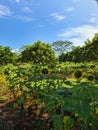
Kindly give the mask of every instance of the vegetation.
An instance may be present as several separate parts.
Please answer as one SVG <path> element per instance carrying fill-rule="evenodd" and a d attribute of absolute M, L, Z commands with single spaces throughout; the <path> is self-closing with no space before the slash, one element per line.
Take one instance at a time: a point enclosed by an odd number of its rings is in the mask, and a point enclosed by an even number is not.
<path fill-rule="evenodd" d="M 98 127 L 97 123 L 98 121 L 98 64 L 86 64 L 84 67 L 84 64 L 71 64 L 67 63 L 65 64 L 57 64 L 55 68 L 53 70 L 50 66 L 50 68 L 47 66 L 42 66 L 40 69 L 40 66 L 36 66 L 36 64 L 26 64 L 18 66 L 8 65 L 4 67 L 3 73 L 6 77 L 6 82 L 8 82 L 6 85 L 8 89 L 9 89 L 11 94 L 9 96 L 7 95 L 8 98 L 3 97 L 0 101 L 1 103 L 3 102 L 7 102 L 10 98 L 10 96 L 12 97 L 13 101 L 8 107 L 7 104 L 3 111 L 7 111 L 11 109 L 15 110 L 14 116 L 17 117 L 14 126 L 14 129 L 18 127 L 17 125 L 19 121 L 21 125 L 18 124 L 19 126 L 23 125 L 23 129 L 28 127 L 23 124 L 26 122 L 22 122 L 22 120 L 28 117 L 30 121 L 29 125 L 36 129 L 40 129 L 39 128 L 38 122 L 41 123 L 43 119 L 44 126 L 43 124 L 41 129 L 51 130 L 49 129 L 58 130 L 70 130 L 74 129 L 78 130 L 87 130 L 92 129 L 90 130 L 97 129 Z M 7 119 L 5 124 L 11 122 L 11 126 L 10 124 L 9 128 L 10 130 L 13 125 L 13 121 L 12 123 L 13 117 L 9 116 L 5 114 L 4 119 L 8 118 Z M 36 127 L 33 125 L 36 124 Z M 1 79 L 2 81 L 5 79 Z M 45 115 L 46 113 L 46 116 L 42 116 Z M 30 123 L 33 122 L 34 124 Z"/>
<path fill-rule="evenodd" d="M 59 40 L 60 41 L 56 41 L 52 43 L 52 47 L 54 51 L 57 55 L 59 55 L 63 52 L 65 52 L 69 51 L 72 47 L 73 43 L 72 42 Z"/>
<path fill-rule="evenodd" d="M 28 62 L 33 61 L 35 63 L 40 63 L 38 64 L 46 63 L 55 62 L 56 58 L 54 52 L 49 44 L 44 43 L 40 41 L 35 42 L 34 44 L 25 46 L 22 51 L 20 55 L 21 58 L 20 59 L 21 62 Z"/>
<path fill-rule="evenodd" d="M 0 124 L 0 130 L 32 130 L 30 129 L 39 130 L 98 130 L 98 62 L 97 64 L 98 58 L 98 34 L 96 34 L 92 40 L 87 40 L 84 46 L 80 47 L 74 47 L 69 51 L 62 50 L 60 47 L 62 54 L 56 57 L 55 53 L 50 45 L 39 41 L 35 42 L 34 44 L 25 46 L 17 56 L 9 47 L 4 47 L 0 46 L 1 51 L 0 52 L 0 58 L 1 62 L 0 71 Z M 67 44 L 65 41 L 58 41 L 54 43 L 59 50 L 59 45 Z M 73 44 L 68 41 L 68 47 Z"/>
<path fill-rule="evenodd" d="M 98 34 L 95 34 L 94 38 L 90 41 L 89 38 L 85 43 L 85 45 L 81 47 L 79 46 L 74 47 L 73 46 L 72 51 L 66 53 L 62 53 L 59 57 L 59 61 L 63 61 L 64 62 L 69 61 L 77 63 L 82 62 L 83 62 L 98 61 Z"/>
<path fill-rule="evenodd" d="M 10 47 L 6 47 L 0 46 L 0 63 L 1 65 L 9 63 L 22 62 L 20 63 L 27 62 L 32 62 L 42 64 L 48 64 L 57 62 L 57 58 L 60 62 L 73 62 L 77 63 L 84 62 L 98 61 L 98 34 L 95 34 L 94 38 L 91 40 L 86 40 L 84 45 L 82 47 L 78 46 L 71 46 L 73 45 L 72 42 L 66 41 L 57 41 L 52 43 L 54 44 L 47 44 L 40 41 L 36 41 L 34 44 L 28 45 L 23 47 L 20 53 L 20 54 L 16 55 L 18 54 L 13 53 Z"/>
<path fill-rule="evenodd" d="M 10 63 L 14 63 L 16 59 L 16 54 L 12 52 L 11 48 L 10 47 L 6 47 L 0 46 L 0 64 L 3 65 Z"/>

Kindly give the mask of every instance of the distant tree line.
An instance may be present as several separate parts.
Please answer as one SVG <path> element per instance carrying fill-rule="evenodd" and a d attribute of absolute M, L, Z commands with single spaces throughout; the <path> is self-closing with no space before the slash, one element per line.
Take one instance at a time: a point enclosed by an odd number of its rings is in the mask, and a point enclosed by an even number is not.
<path fill-rule="evenodd" d="M 95 35 L 92 40 L 86 40 L 84 45 L 82 47 L 78 46 L 73 46 L 73 43 L 68 41 L 64 41 L 60 40 L 52 43 L 53 44 L 48 44 L 41 41 L 37 41 L 30 45 L 24 46 L 21 50 L 19 54 L 16 53 L 12 51 L 13 50 L 9 47 L 0 46 L 0 65 L 4 65 L 10 63 L 14 64 L 21 63 L 25 63 L 23 62 L 29 63 L 27 62 L 32 62 L 40 64 L 55 64 L 56 61 L 63 62 L 68 62 L 66 61 L 78 63 L 81 62 L 83 62 L 98 61 L 98 34 L 95 34 Z"/>
<path fill-rule="evenodd" d="M 77 63 L 82 62 L 83 62 L 98 61 L 98 36 L 97 32 L 92 40 L 89 40 L 89 39 L 85 41 L 85 43 L 82 47 L 78 46 L 72 48 L 72 50 L 65 53 L 62 53 L 59 57 L 59 61 L 64 62 L 68 61 Z"/>
<path fill-rule="evenodd" d="M 55 55 L 55 53 L 50 45 L 46 43 L 40 42 L 42 41 L 36 41 L 38 42 L 34 42 L 33 44 L 21 47 L 23 48 L 21 49 L 19 54 L 17 54 L 14 52 L 13 52 L 11 48 L 7 46 L 7 47 L 0 46 L 0 65 L 4 65 L 8 63 L 16 64 L 18 63 L 22 63 L 27 62 L 25 63 L 32 62 L 42 64 L 54 63 L 58 60 L 57 59 Z"/>

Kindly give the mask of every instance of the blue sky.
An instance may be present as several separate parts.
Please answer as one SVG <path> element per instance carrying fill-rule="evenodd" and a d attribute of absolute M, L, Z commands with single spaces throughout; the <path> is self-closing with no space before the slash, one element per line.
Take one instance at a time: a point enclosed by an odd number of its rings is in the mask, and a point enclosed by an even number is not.
<path fill-rule="evenodd" d="M 95 33 L 98 33 L 98 6 L 95 0 L 0 0 L 0 45 L 6 46 L 10 46 L 13 50 L 21 48 L 24 45 L 31 44 L 38 40 L 40 40 L 47 43 L 51 43 L 58 40 L 66 40 L 71 41 L 76 45 L 83 45 L 85 40 L 89 38 L 91 40 Z"/>

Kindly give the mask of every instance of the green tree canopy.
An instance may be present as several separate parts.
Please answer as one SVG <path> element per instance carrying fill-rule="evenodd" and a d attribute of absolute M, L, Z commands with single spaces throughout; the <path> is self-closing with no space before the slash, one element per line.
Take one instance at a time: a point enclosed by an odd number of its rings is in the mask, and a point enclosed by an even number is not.
<path fill-rule="evenodd" d="M 96 33 L 92 40 L 87 39 L 85 42 L 84 46 L 80 47 L 80 46 L 73 47 L 72 51 L 68 52 L 64 54 L 64 53 L 59 56 L 59 61 L 63 61 L 63 62 L 67 61 L 71 61 L 76 63 L 79 62 L 85 62 L 94 61 L 98 61 L 98 33 Z"/>
<path fill-rule="evenodd" d="M 9 63 L 14 63 L 16 59 L 16 54 L 13 52 L 12 51 L 10 47 L 8 46 L 5 47 L 1 46 L 0 47 L 0 64 L 3 65 Z"/>
<path fill-rule="evenodd" d="M 98 61 L 98 34 L 97 32 L 91 41 L 89 40 L 88 39 L 85 43 L 85 47 L 84 45 L 83 47 L 85 51 L 84 50 L 84 55 L 85 59 L 87 59 L 89 61 Z"/>
<path fill-rule="evenodd" d="M 62 53 L 66 53 L 65 52 L 70 50 L 72 47 L 73 43 L 69 41 L 57 40 L 59 41 L 56 41 L 52 43 L 52 47 L 56 54 L 59 55 Z"/>
<path fill-rule="evenodd" d="M 35 63 L 50 63 L 56 60 L 55 54 L 50 45 L 42 42 L 40 41 L 35 42 L 34 44 L 25 46 L 22 51 L 21 54 L 21 61 L 24 62 L 28 62 L 33 61 Z"/>

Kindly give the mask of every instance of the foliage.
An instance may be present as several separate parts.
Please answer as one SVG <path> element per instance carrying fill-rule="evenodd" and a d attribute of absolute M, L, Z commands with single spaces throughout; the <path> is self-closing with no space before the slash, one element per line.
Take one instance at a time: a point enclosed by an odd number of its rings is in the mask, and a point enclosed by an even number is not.
<path fill-rule="evenodd" d="M 35 42 L 34 44 L 25 46 L 22 51 L 21 54 L 21 61 L 24 62 L 28 62 L 33 61 L 35 63 L 40 63 L 38 64 L 43 63 L 41 64 L 45 63 L 44 64 L 48 63 L 46 64 L 50 63 L 55 62 L 56 58 L 54 53 L 50 45 L 42 42 L 40 41 Z"/>
<path fill-rule="evenodd" d="M 74 123 L 74 120 L 69 116 L 64 116 L 63 119 L 64 126 L 64 130 L 69 130 L 73 127 Z"/>
<path fill-rule="evenodd" d="M 6 77 L 9 82 L 9 88 L 12 92 L 16 101 L 13 107 L 16 108 L 20 106 L 20 116 L 23 118 L 25 110 L 25 102 L 29 99 L 31 100 L 30 101 L 28 105 L 28 110 L 32 105 L 36 104 L 36 108 L 39 104 L 44 106 L 44 112 L 48 112 L 48 119 L 50 126 L 51 129 L 55 130 L 59 129 L 63 130 L 64 129 L 69 130 L 75 126 L 76 128 L 80 130 L 95 129 L 98 127 L 97 125 L 98 119 L 98 91 L 97 93 L 98 85 L 97 81 L 95 78 L 98 74 L 97 66 L 92 65 L 77 64 L 77 66 L 74 64 L 70 64 L 69 67 L 67 62 L 67 65 L 63 64 L 59 64 L 56 68 L 52 69 L 47 66 L 41 66 L 41 67 L 37 64 L 26 65 L 14 66 L 10 65 L 6 67 L 4 71 L 6 75 Z M 73 73 L 77 73 L 75 72 L 79 73 L 75 75 L 79 75 L 78 80 L 77 80 L 72 77 Z M 82 76 L 83 75 L 81 79 L 80 78 L 82 72 Z M 88 82 L 88 76 L 90 80 Z M 91 80 L 93 76 L 94 80 Z M 38 114 L 40 114 L 40 111 L 38 111 Z M 68 78 L 71 77 L 70 79 Z"/>
<path fill-rule="evenodd" d="M 91 41 L 88 39 L 87 40 L 86 42 L 85 40 L 85 45 L 81 47 L 79 46 L 73 47 L 72 51 L 70 51 L 64 54 L 63 52 L 59 57 L 59 61 L 63 61 L 64 62 L 69 61 L 77 63 L 83 62 L 98 61 L 98 43 L 97 45 L 98 41 L 98 34 L 96 33 L 94 37 Z"/>
<path fill-rule="evenodd" d="M 10 47 L 6 46 L 7 47 L 0 46 L 0 64 L 3 65 L 10 63 L 14 63 L 16 59 L 16 54 L 12 52 Z"/>
<path fill-rule="evenodd" d="M 57 55 L 60 55 L 62 53 L 66 53 L 64 52 L 69 51 L 72 47 L 72 45 L 73 43 L 69 41 L 65 41 L 60 40 L 56 41 L 52 43 L 52 47 L 54 51 Z"/>
<path fill-rule="evenodd" d="M 48 119 L 49 128 L 52 130 L 65 130 L 63 129 L 69 130 L 75 128 L 81 130 L 94 129 L 98 129 L 98 124 L 97 126 L 98 118 L 98 62 L 97 64 L 98 56 L 98 34 L 96 34 L 92 41 L 88 40 L 86 41 L 84 46 L 80 47 L 73 47 L 72 51 L 67 52 L 59 56 L 59 61 L 65 61 L 61 64 L 57 63 L 57 60 L 55 56 L 54 52 L 49 44 L 43 43 L 40 40 L 31 45 L 25 46 L 19 56 L 21 62 L 29 62 L 24 64 L 18 63 L 15 67 L 12 63 L 5 66 L 3 64 L 14 62 L 15 55 L 11 52 L 10 48 L 8 46 L 6 49 L 1 46 L 0 47 L 1 50 L 0 55 L 3 56 L 1 60 L 3 61 L 2 63 L 3 66 L 0 66 L 0 87 L 7 86 L 13 95 L 15 101 L 12 108 L 20 108 L 19 118 L 25 118 L 26 109 L 28 112 L 32 106 L 36 106 L 36 116 L 41 115 L 42 113 L 37 107 L 41 105 L 43 108 L 43 112 L 48 113 L 47 119 Z M 60 49 L 58 46 L 65 44 L 61 42 L 56 42 L 57 47 Z M 0 97 L 0 101 L 5 101 L 6 99 L 4 96 L 4 99 Z M 2 60 L 5 56 L 6 61 Z M 0 92 L 2 94 L 3 89 L 1 89 Z M 74 61 L 72 62 L 65 62 L 66 61 Z M 28 102 L 27 106 L 24 105 Z M 89 61 L 89 64 L 85 63 Z M 30 116 L 30 111 L 29 114 Z"/>
<path fill-rule="evenodd" d="M 34 42 L 34 44 L 28 45 L 23 47 L 20 53 L 20 54 L 13 53 L 10 47 L 4 47 L 0 46 L 0 64 L 2 65 L 6 65 L 4 64 L 10 63 L 29 62 L 33 62 L 37 64 L 38 62 L 41 66 L 41 64 L 48 64 L 52 66 L 53 67 L 55 66 L 56 62 L 60 61 L 61 62 L 73 62 L 78 63 L 82 62 L 84 63 L 94 61 L 98 61 L 98 34 L 96 33 L 92 40 L 87 39 L 84 45 L 80 47 L 81 46 L 77 46 L 73 47 L 72 45 L 74 44 L 72 42 L 59 40 L 59 41 L 54 42 L 50 45 L 46 43 L 39 41 Z M 55 53 L 58 57 L 58 60 L 57 57 L 55 55 Z"/>

